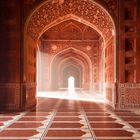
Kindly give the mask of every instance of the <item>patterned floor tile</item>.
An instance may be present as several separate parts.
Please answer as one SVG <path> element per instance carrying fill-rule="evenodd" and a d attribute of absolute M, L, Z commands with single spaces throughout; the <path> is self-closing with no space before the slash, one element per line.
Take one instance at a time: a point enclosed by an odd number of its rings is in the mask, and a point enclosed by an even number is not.
<path fill-rule="evenodd" d="M 86 133 L 80 130 L 64 130 L 66 131 L 62 130 L 49 130 L 47 134 L 45 135 L 47 136 L 51 137 L 49 136 L 54 137 L 81 137 L 86 134 Z"/>
<path fill-rule="evenodd" d="M 90 123 L 91 127 L 94 128 L 111 128 L 109 129 L 114 128 L 122 128 L 123 126 L 123 125 L 115 123 L 107 123 L 104 122 L 100 123 Z"/>
<path fill-rule="evenodd" d="M 99 129 L 101 130 L 95 130 L 93 129 L 94 132 L 97 137 L 132 137 L 134 133 L 123 130 L 105 130 Z"/>
<path fill-rule="evenodd" d="M 21 140 L 19 139 L 26 140 L 28 139 L 33 140 L 40 140 L 40 138 L 43 140 L 94 140 L 95 137 L 98 140 L 134 140 L 132 139 L 139 140 L 140 138 L 140 116 L 130 111 L 115 110 L 115 111 L 103 103 L 99 103 L 83 101 L 66 100 L 60 99 L 38 98 L 38 102 L 37 106 L 30 111 L 21 113 L 0 113 L 0 140 Z"/>
<path fill-rule="evenodd" d="M 35 122 L 33 123 L 27 122 L 23 122 L 25 123 L 14 123 L 7 128 L 38 128 L 43 127 L 44 124 Z"/>
<path fill-rule="evenodd" d="M 49 127 L 52 128 L 80 128 L 84 126 L 85 125 L 83 125 L 79 123 L 51 123 L 53 124 Z"/>

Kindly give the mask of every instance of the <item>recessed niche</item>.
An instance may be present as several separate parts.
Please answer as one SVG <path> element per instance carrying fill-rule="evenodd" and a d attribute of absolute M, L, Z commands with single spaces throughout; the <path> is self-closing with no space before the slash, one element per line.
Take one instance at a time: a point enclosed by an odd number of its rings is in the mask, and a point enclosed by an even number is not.
<path fill-rule="evenodd" d="M 133 25 L 125 25 L 125 32 L 127 33 L 136 31 L 135 30 L 135 29 Z"/>
<path fill-rule="evenodd" d="M 134 45 L 134 39 L 132 39 L 128 38 L 130 39 L 126 38 L 125 41 L 125 51 L 134 51 L 134 47 L 135 43 Z"/>
<path fill-rule="evenodd" d="M 125 70 L 125 82 L 134 82 L 134 70 L 132 69 L 128 69 L 130 70 Z"/>
<path fill-rule="evenodd" d="M 133 20 L 135 16 L 135 9 L 134 11 L 135 8 L 130 6 L 129 7 L 125 7 L 125 18 L 124 16 L 125 20 Z"/>
<path fill-rule="evenodd" d="M 134 64 L 134 57 L 126 57 L 125 60 L 125 64 Z"/>

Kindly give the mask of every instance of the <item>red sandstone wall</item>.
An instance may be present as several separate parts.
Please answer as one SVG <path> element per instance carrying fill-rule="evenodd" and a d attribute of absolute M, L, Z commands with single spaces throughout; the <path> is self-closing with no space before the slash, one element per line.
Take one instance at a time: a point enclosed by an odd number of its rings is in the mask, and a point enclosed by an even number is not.
<path fill-rule="evenodd" d="M 12 1 L 9 0 L 5 1 L 0 1 L 0 48 L 0 109 L 12 109 L 16 110 L 20 108 L 21 106 L 20 101 L 20 70 L 21 72 L 20 65 L 21 65 L 20 60 L 21 57 L 20 52 L 22 47 L 21 40 L 21 15 L 20 6 L 21 2 L 18 0 L 14 0 Z"/>
<path fill-rule="evenodd" d="M 140 15 L 140 2 L 137 0 L 135 0 L 125 1 L 124 0 L 120 2 L 120 14 L 121 12 L 119 19 L 120 31 L 119 29 L 120 35 L 119 55 L 119 78 L 117 102 L 118 103 L 118 107 L 123 109 L 140 107 L 140 98 L 139 92 L 140 94 L 140 88 L 139 84 L 140 80 L 140 54 L 140 46 L 139 37 L 140 31 L 139 33 L 140 25 Z"/>
<path fill-rule="evenodd" d="M 114 36 L 112 36 L 108 41 L 106 44 L 105 51 L 105 89 L 106 99 L 109 103 L 110 104 L 113 106 L 114 106 L 114 98 L 116 93 L 114 92 L 115 88 L 114 76 L 115 74 L 115 63 L 114 59 L 116 58 L 114 58 L 115 52 L 114 52 L 116 45 L 115 47 Z"/>
<path fill-rule="evenodd" d="M 25 45 L 24 52 L 27 52 L 25 53 L 24 54 L 24 66 L 23 77 L 22 90 L 22 94 L 25 95 L 24 97 L 25 102 L 25 106 L 26 108 L 30 107 L 36 103 L 36 98 L 35 100 L 36 92 L 36 55 L 37 47 L 37 43 L 33 40 L 27 35 L 25 37 L 26 40 Z"/>

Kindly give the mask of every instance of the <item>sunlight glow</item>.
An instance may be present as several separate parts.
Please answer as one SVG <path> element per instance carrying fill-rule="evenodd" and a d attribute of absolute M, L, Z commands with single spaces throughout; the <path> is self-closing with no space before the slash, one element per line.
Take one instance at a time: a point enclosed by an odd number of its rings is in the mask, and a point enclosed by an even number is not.
<path fill-rule="evenodd" d="M 105 103 L 104 97 L 103 97 L 102 93 L 93 93 L 82 91 L 75 91 L 71 94 L 67 91 L 58 91 L 54 92 L 37 92 L 37 97 L 44 97 L 54 99 L 52 98 L 56 99 L 60 99 L 73 100 L 83 101 L 98 102 Z M 73 94 L 74 92 L 74 96 Z"/>
<path fill-rule="evenodd" d="M 71 98 L 75 98 L 76 94 L 75 93 L 75 80 L 73 76 L 70 76 L 68 79 L 68 96 L 71 100 Z"/>
<path fill-rule="evenodd" d="M 70 76 L 68 79 L 68 89 L 69 91 L 73 91 L 75 87 L 75 81 L 74 77 Z"/>

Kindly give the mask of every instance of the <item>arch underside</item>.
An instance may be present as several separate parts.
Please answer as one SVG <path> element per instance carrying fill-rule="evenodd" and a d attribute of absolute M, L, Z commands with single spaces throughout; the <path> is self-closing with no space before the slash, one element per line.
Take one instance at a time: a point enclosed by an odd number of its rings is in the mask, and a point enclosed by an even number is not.
<path fill-rule="evenodd" d="M 112 36 L 112 29 L 115 29 L 114 24 L 112 20 L 110 15 L 105 11 L 105 9 L 96 3 L 92 1 L 88 0 L 87 1 L 83 0 L 82 1 L 80 0 L 70 1 L 72 0 L 67 0 L 63 2 L 65 3 L 60 4 L 56 2 L 55 4 L 53 1 L 47 1 L 41 5 L 37 8 L 35 10 L 30 16 L 28 20 L 27 19 L 26 29 L 27 33 L 35 40 L 39 38 L 44 31 L 53 26 L 56 24 L 69 19 L 72 19 L 88 24 L 100 32 L 100 34 L 102 34 L 106 40 Z"/>

